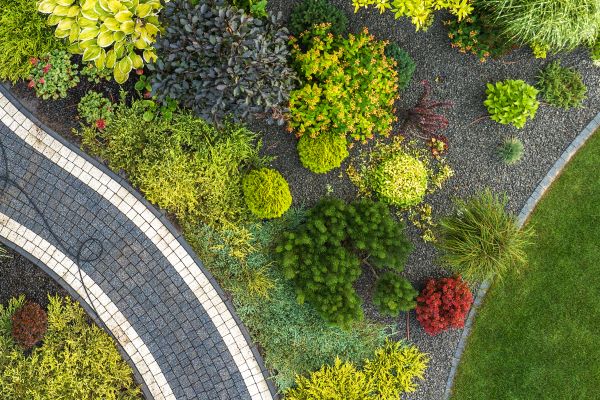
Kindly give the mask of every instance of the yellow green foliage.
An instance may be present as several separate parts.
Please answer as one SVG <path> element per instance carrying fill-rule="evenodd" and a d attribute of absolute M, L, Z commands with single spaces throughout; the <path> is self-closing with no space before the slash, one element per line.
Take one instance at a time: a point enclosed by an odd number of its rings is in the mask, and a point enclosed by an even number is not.
<path fill-rule="evenodd" d="M 83 309 L 75 302 L 67 298 L 49 297 L 50 303 L 48 307 L 48 329 L 41 346 L 34 348 L 30 355 L 25 355 L 13 341 L 10 335 L 10 317 L 24 302 L 24 296 L 11 301 L 7 307 L 0 306 L 0 392 L 3 400 L 43 399 L 112 400 L 126 400 L 141 399 L 141 393 L 134 383 L 131 369 L 122 359 L 111 337 L 95 325 L 88 324 Z"/>
<path fill-rule="evenodd" d="M 417 205 L 421 203 L 427 191 L 428 181 L 428 172 L 425 164 L 418 158 L 402 152 L 394 154 L 389 158 L 381 162 L 373 172 L 372 181 L 373 189 L 382 200 L 391 204 L 404 208 Z"/>
<path fill-rule="evenodd" d="M 347 141 L 345 136 L 337 135 L 323 134 L 313 138 L 307 135 L 302 136 L 298 142 L 297 147 L 301 163 L 306 168 L 315 173 L 326 173 L 335 168 L 339 168 L 341 164 L 348 156 Z"/>
<path fill-rule="evenodd" d="M 433 20 L 433 10 L 446 9 L 461 20 L 473 11 L 472 1 L 468 0 L 352 0 L 356 13 L 361 6 L 366 8 L 373 5 L 382 13 L 387 10 L 393 12 L 396 18 L 409 17 L 417 30 L 422 29 L 426 30 L 431 24 Z"/>
<path fill-rule="evenodd" d="M 243 191 L 246 204 L 252 213 L 260 218 L 275 218 L 279 217 L 288 210 L 292 203 L 292 198 L 288 184 L 284 177 L 277 170 L 266 168 L 250 171 L 243 179 Z"/>

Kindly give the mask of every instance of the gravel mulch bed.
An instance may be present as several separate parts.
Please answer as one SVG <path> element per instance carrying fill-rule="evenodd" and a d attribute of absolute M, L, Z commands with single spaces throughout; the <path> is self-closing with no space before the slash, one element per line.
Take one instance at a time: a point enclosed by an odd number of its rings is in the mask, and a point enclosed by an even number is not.
<path fill-rule="evenodd" d="M 398 106 L 400 110 L 412 107 L 422 92 L 420 81 L 427 78 L 432 84 L 432 98 L 454 102 L 454 108 L 445 111 L 451 126 L 444 133 L 450 140 L 449 162 L 456 174 L 439 192 L 426 200 L 434 206 L 434 217 L 450 212 L 452 197 L 465 197 L 485 187 L 509 194 L 509 208 L 517 213 L 556 159 L 600 109 L 600 68 L 594 67 L 584 49 L 543 60 L 536 60 L 528 49 L 519 49 L 499 60 L 480 63 L 475 56 L 464 55 L 451 48 L 442 20 L 448 16 L 440 12 L 436 13 L 436 21 L 427 32 L 416 32 L 407 19 L 395 20 L 390 12 L 380 15 L 376 9 L 362 10 L 355 14 L 350 0 L 331 0 L 345 11 L 350 20 L 350 31 L 356 33 L 366 26 L 377 38 L 396 42 L 411 54 L 417 66 L 412 83 L 404 92 Z M 543 105 L 539 109 L 536 118 L 520 130 L 486 119 L 478 120 L 487 113 L 484 104 L 486 83 L 507 79 L 522 79 L 533 85 L 539 69 L 555 58 L 560 58 L 564 66 L 574 67 L 579 70 L 588 88 L 588 97 L 582 108 L 566 111 Z M 297 155 L 295 138 L 283 128 L 253 122 L 250 128 L 264 133 L 264 153 L 279 157 L 272 163 L 288 180 L 296 205 L 312 205 L 332 188 L 336 196 L 351 199 L 356 192 L 344 173 L 348 160 L 342 168 L 323 175 L 312 174 L 301 166 Z M 423 332 L 412 311 L 410 315 L 410 340 L 432 356 L 426 379 L 415 393 L 405 398 L 424 400 L 439 400 L 443 395 L 453 353 L 461 333 L 456 329 L 431 338 Z M 75 120 L 77 103 L 88 87 L 82 86 L 73 90 L 69 99 L 55 102 L 37 100 L 25 84 L 18 84 L 13 90 L 16 96 L 47 125 L 72 140 L 71 129 L 79 125 Z M 415 246 L 404 273 L 418 289 L 422 288 L 427 278 L 448 275 L 436 263 L 436 252 L 432 245 L 423 243 L 415 229 L 408 227 L 409 234 Z M 523 160 L 515 166 L 505 166 L 497 157 L 496 148 L 507 136 L 518 136 L 526 146 Z M 406 331 L 406 315 L 394 320 L 380 317 L 370 305 L 368 294 L 374 282 L 373 276 L 366 270 L 357 286 L 365 299 L 366 314 L 371 318 L 397 324 L 399 336 L 404 336 Z M 282 12 L 286 21 L 296 0 L 268 0 L 271 12 Z M 358 144 L 351 152 L 354 156 L 365 147 Z"/>

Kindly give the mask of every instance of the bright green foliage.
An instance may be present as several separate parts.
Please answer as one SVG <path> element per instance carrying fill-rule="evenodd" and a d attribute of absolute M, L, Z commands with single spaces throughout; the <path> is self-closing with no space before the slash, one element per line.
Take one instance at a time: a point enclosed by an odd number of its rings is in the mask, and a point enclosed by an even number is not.
<path fill-rule="evenodd" d="M 306 222 L 293 232 L 286 232 L 276 250 L 281 257 L 281 262 L 286 278 L 295 282 L 298 303 L 310 302 L 328 322 L 347 327 L 351 322 L 363 318 L 359 299 L 352 285 L 361 274 L 361 257 L 368 257 L 370 264 L 376 268 L 390 268 L 402 272 L 408 254 L 412 247 L 403 234 L 403 227 L 390 216 L 389 211 L 384 204 L 365 200 L 349 204 L 337 199 L 324 199 L 308 212 Z"/>
<path fill-rule="evenodd" d="M 572 68 L 562 67 L 560 61 L 556 60 L 551 63 L 539 73 L 537 86 L 544 100 L 548 103 L 555 106 L 566 109 L 581 106 L 584 99 L 586 98 L 587 88 L 582 80 L 581 74 L 576 70 Z"/>
<path fill-rule="evenodd" d="M 388 340 L 383 348 L 378 349 L 375 353 L 374 358 L 366 361 L 363 369 L 366 374 L 373 385 L 373 389 L 375 394 L 374 398 L 379 400 L 394 399 L 400 399 L 402 393 L 413 393 L 417 388 L 415 381 L 417 379 L 423 380 L 429 361 L 427 354 L 421 352 L 416 346 Z"/>
<path fill-rule="evenodd" d="M 600 34 L 593 43 L 589 46 L 590 56 L 594 65 L 599 66 L 600 66 Z"/>
<path fill-rule="evenodd" d="M 105 97 L 100 93 L 93 91 L 89 91 L 86 95 L 82 97 L 78 105 L 78 111 L 79 117 L 89 125 L 94 125 L 100 120 L 105 122 L 112 114 L 114 106 L 110 100 Z"/>
<path fill-rule="evenodd" d="M 299 139 L 297 147 L 300 159 L 304 167 L 315 173 L 326 173 L 335 168 L 339 168 L 341 164 L 348 156 L 347 141 L 345 136 L 326 134 L 322 134 L 315 138 L 305 135 Z"/>
<path fill-rule="evenodd" d="M 488 189 L 472 197 L 468 201 L 456 200 L 454 214 L 445 218 L 440 221 L 441 237 L 436 246 L 444 252 L 441 261 L 454 272 L 461 275 L 464 279 L 470 282 L 479 282 L 489 279 L 496 278 L 500 279 L 509 272 L 516 271 L 522 266 L 526 264 L 526 254 L 525 250 L 533 233 L 530 228 L 521 229 L 515 216 L 505 211 L 507 200 L 506 196 L 497 196 Z"/>
<path fill-rule="evenodd" d="M 252 161 L 259 160 L 255 134 L 238 125 L 225 125 L 221 131 L 187 112 L 175 112 L 169 121 L 157 115 L 150 123 L 143 118 L 148 108 L 146 101 L 134 101 L 129 108 L 124 102 L 117 106 L 105 129 L 100 131 L 85 127 L 82 132 L 82 144 L 94 154 L 108 160 L 111 168 L 117 171 L 124 170 L 134 185 L 139 186 L 149 200 L 181 218 L 198 218 L 213 227 L 224 228 L 246 218 L 247 212 L 244 204 L 241 185 L 242 177 L 241 169 Z"/>
<path fill-rule="evenodd" d="M 512 165 L 520 161 L 523 155 L 524 149 L 524 145 L 517 137 L 511 137 L 506 139 L 498 149 L 500 156 L 504 163 L 508 165 Z"/>
<path fill-rule="evenodd" d="M 540 44 L 536 42 L 535 42 L 530 45 L 533 54 L 535 58 L 541 59 L 545 59 L 547 58 L 547 54 L 550 49 L 550 46 L 544 44 Z"/>
<path fill-rule="evenodd" d="M 331 25 L 330 31 L 333 35 L 338 36 L 345 35 L 347 31 L 348 20 L 344 12 L 333 5 L 327 0 L 304 0 L 293 7 L 290 19 L 289 28 L 291 33 L 296 36 L 316 25 L 327 23 Z"/>
<path fill-rule="evenodd" d="M 0 80 L 9 80 L 13 82 L 28 77 L 31 67 L 30 58 L 38 58 L 49 53 L 53 50 L 65 47 L 53 35 L 51 29 L 46 26 L 45 18 L 36 11 L 36 0 L 0 0 Z"/>
<path fill-rule="evenodd" d="M 290 93 L 290 111 L 289 128 L 298 138 L 306 134 L 313 138 L 325 133 L 333 135 L 344 135 L 349 134 L 356 140 L 372 139 L 376 133 L 386 136 L 391 132 L 392 124 L 396 119 L 393 112 L 393 105 L 398 96 L 397 74 L 391 61 L 384 55 L 385 43 L 377 40 L 365 30 L 357 36 L 349 35 L 348 39 L 333 36 L 329 32 L 329 25 L 320 25 L 301 35 L 299 39 L 294 38 L 290 41 L 293 47 L 292 52 L 296 67 L 304 86 Z"/>
<path fill-rule="evenodd" d="M 67 298 L 51 297 L 48 309 L 48 328 L 41 346 L 33 349 L 32 353 L 26 356 L 12 340 L 10 334 L 10 317 L 24 302 L 24 296 L 11 301 L 7 307 L 0 306 L 0 391 L 3 399 L 10 400 L 35 399 L 67 399 L 90 400 L 100 399 L 117 400 L 141 399 L 140 390 L 135 386 L 131 369 L 122 359 L 111 337 L 95 325 L 89 325 L 83 309 L 76 303 Z"/>
<path fill-rule="evenodd" d="M 554 51 L 566 49 L 572 49 L 582 44 L 592 42 L 600 32 L 600 8 L 597 0 L 546 0 L 542 1 L 528 0 L 478 0 L 477 5 L 482 14 L 489 15 L 491 19 L 505 36 L 520 44 L 545 46 Z"/>
<path fill-rule="evenodd" d="M 397 45 L 396 43 L 389 43 L 385 48 L 385 56 L 396 61 L 396 70 L 398 78 L 398 86 L 400 90 L 404 90 L 409 85 L 416 67 L 415 63 L 408 53 Z"/>
<path fill-rule="evenodd" d="M 525 124 L 528 118 L 534 118 L 540 103 L 536 98 L 539 90 L 521 80 L 507 80 L 502 82 L 498 82 L 494 85 L 488 83 L 486 92 L 487 98 L 484 103 L 492 119 L 502 124 L 511 124 L 518 128 L 522 128 Z"/>
<path fill-rule="evenodd" d="M 29 87 L 34 89 L 37 96 L 43 99 L 57 99 L 67 97 L 67 91 L 71 88 L 76 87 L 79 82 L 79 78 L 77 68 L 77 64 L 72 64 L 70 60 L 71 56 L 66 52 L 62 50 L 55 50 L 39 59 L 31 59 L 33 66 L 30 72 L 29 81 Z"/>
<path fill-rule="evenodd" d="M 395 205 L 402 208 L 407 208 L 421 203 L 427 191 L 428 181 L 428 172 L 424 163 L 416 157 L 410 155 L 402 152 L 393 154 L 390 158 L 382 161 L 374 171 L 371 180 L 372 188 L 382 201 Z"/>
<path fill-rule="evenodd" d="M 267 17 L 268 14 L 266 9 L 267 5 L 267 0 L 233 0 L 232 3 L 235 7 L 242 9 L 253 16 L 258 18 Z"/>
<path fill-rule="evenodd" d="M 80 73 L 81 75 L 86 77 L 88 81 L 93 83 L 98 84 L 103 81 L 111 81 L 112 77 L 111 71 L 107 69 L 98 69 L 95 63 L 91 62 L 83 66 Z"/>
<path fill-rule="evenodd" d="M 382 13 L 388 9 L 393 12 L 396 18 L 409 17 L 417 30 L 422 29 L 427 30 L 433 21 L 433 10 L 446 9 L 451 13 L 462 19 L 473 11 L 472 1 L 468 0 L 352 0 L 356 12 L 362 7 L 367 7 L 373 5 Z"/>
<path fill-rule="evenodd" d="M 288 184 L 283 176 L 277 170 L 266 168 L 250 171 L 243 179 L 243 190 L 245 202 L 252 213 L 260 218 L 274 218 L 281 217 L 289 208 L 292 202 L 292 198 Z"/>
<path fill-rule="evenodd" d="M 391 272 L 386 272 L 378 280 L 373 297 L 373 302 L 382 314 L 385 314 L 393 317 L 397 317 L 401 311 L 408 311 L 416 307 L 415 299 L 418 294 L 409 281 L 402 277 Z"/>
<path fill-rule="evenodd" d="M 158 15 L 163 6 L 160 0 L 41 0 L 38 4 L 38 12 L 49 14 L 48 25 L 56 26 L 55 36 L 59 38 L 67 38 L 71 44 L 69 50 L 75 54 L 82 54 L 83 62 L 94 62 L 98 69 L 112 69 L 115 80 L 120 85 L 127 80 L 132 69 L 142 68 L 144 64 L 156 59 L 156 55 L 152 46 L 160 29 Z"/>

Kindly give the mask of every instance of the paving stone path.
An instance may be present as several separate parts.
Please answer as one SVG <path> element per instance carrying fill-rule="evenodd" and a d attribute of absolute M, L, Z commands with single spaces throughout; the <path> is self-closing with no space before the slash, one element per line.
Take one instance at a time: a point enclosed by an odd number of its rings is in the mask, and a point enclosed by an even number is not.
<path fill-rule="evenodd" d="M 0 85 L 0 240 L 29 258 L 59 281 L 119 343 L 121 352 L 132 367 L 148 399 L 272 399 L 276 397 L 272 384 L 268 381 L 260 356 L 220 288 L 170 223 L 120 178 L 40 124 Z"/>

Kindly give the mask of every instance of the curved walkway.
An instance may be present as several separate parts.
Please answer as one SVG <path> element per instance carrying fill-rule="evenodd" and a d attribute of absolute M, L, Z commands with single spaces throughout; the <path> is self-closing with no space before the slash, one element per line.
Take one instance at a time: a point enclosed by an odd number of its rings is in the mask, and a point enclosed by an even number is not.
<path fill-rule="evenodd" d="M 594 133 L 600 126 L 600 113 L 598 113 L 594 119 L 585 127 L 565 150 L 546 175 L 540 182 L 523 207 L 518 216 L 518 222 L 521 227 L 526 223 L 530 215 L 541 198 L 570 160 Z M 481 305 L 486 294 L 490 287 L 490 281 L 485 281 L 479 287 L 459 341 L 452 360 L 451 370 L 448 378 L 444 395 L 444 400 L 450 399 L 452 393 L 452 389 L 461 357 L 464 352 L 471 329 L 478 309 Z"/>
<path fill-rule="evenodd" d="M 0 240 L 29 258 L 56 278 L 117 341 L 125 358 L 133 369 L 148 399 L 272 399 L 276 397 L 259 354 L 224 294 L 171 224 L 123 180 L 43 126 L 14 99 L 4 87 L 0 86 Z"/>

